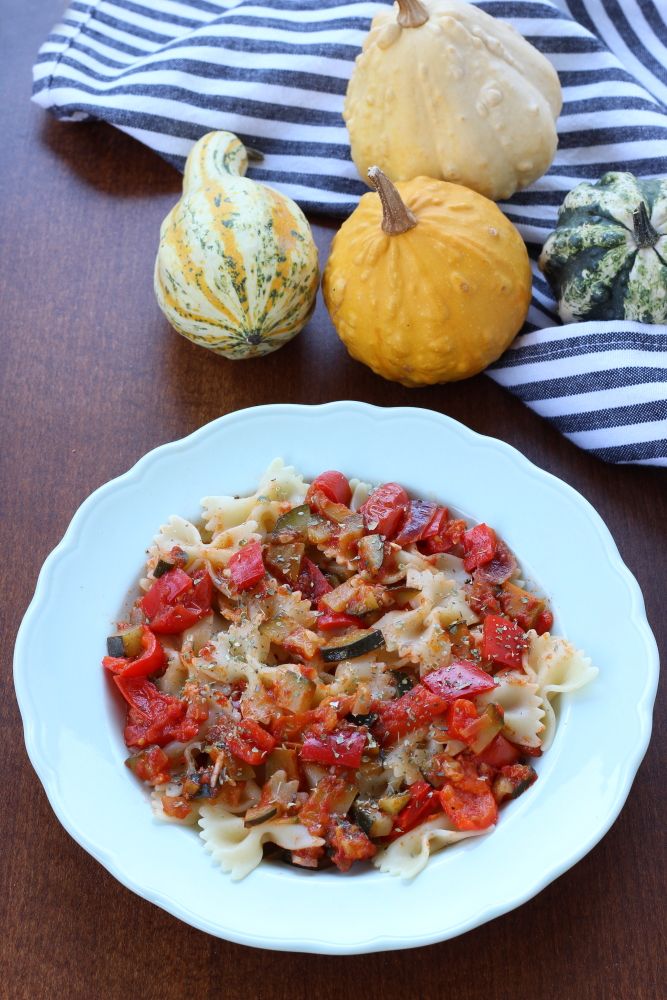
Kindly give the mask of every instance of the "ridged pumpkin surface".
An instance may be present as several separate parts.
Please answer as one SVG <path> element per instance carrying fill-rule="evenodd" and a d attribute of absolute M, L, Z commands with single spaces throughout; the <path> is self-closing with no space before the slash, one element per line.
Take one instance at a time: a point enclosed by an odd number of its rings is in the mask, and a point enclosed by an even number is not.
<path fill-rule="evenodd" d="M 395 184 L 404 203 L 417 219 L 415 227 L 393 236 L 382 231 L 383 210 L 378 194 L 364 194 L 358 207 L 337 233 L 323 277 L 323 295 L 337 331 L 351 354 L 383 377 L 411 386 L 463 379 L 480 371 L 498 357 L 512 341 L 525 319 L 531 295 L 531 269 L 526 249 L 519 234 L 493 202 L 461 186 L 423 177 Z"/>
<path fill-rule="evenodd" d="M 317 252 L 306 217 L 291 199 L 264 185 L 243 177 L 248 163 L 244 145 L 230 132 L 212 132 L 200 139 L 189 155 L 184 178 L 183 196 L 166 217 L 161 228 L 154 283 L 158 304 L 176 330 L 192 341 L 234 360 L 271 353 L 297 334 L 306 323 L 314 307 L 319 278 Z"/>

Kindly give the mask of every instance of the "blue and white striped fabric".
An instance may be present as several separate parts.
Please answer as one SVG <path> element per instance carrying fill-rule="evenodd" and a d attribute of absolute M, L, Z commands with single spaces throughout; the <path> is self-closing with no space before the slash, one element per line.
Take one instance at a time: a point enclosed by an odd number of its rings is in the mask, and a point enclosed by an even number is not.
<path fill-rule="evenodd" d="M 265 161 L 249 173 L 291 195 L 306 211 L 346 216 L 366 189 L 352 163 L 341 111 L 349 74 L 373 15 L 386 4 L 351 0 L 99 0 L 91 3 L 73 2 L 41 48 L 34 72 L 34 100 L 63 120 L 103 119 L 134 136 L 181 169 L 192 143 L 208 130 L 225 128 L 265 153 Z M 547 175 L 500 206 L 521 232 L 534 259 L 555 222 L 557 210 L 567 191 L 582 180 L 596 180 L 607 170 L 628 170 L 643 177 L 667 175 L 667 0 L 485 0 L 476 5 L 510 23 L 549 58 L 559 73 L 564 95 L 557 156 Z M 667 465 L 667 327 L 622 322 L 560 325 L 551 291 L 535 266 L 533 300 L 525 329 L 488 374 L 549 420 L 571 440 L 607 461 Z"/>

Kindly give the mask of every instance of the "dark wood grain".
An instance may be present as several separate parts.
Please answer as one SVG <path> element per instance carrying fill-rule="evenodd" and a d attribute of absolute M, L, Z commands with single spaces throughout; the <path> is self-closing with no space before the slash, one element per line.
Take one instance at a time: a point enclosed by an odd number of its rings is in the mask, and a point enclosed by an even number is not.
<path fill-rule="evenodd" d="M 278 353 L 256 362 L 231 363 L 193 346 L 171 331 L 153 302 L 152 267 L 160 221 L 177 196 L 181 177 L 157 157 L 120 133 L 99 124 L 59 124 L 28 103 L 31 61 L 60 10 L 58 0 L 6 0 L 2 6 L 0 300 L 2 305 L 0 550 L 4 575 L 0 605 L 3 659 L 0 702 L 2 801 L 0 812 L 0 997 L 13 1000 L 61 997 L 160 1000 L 218 996 L 270 1000 L 373 998 L 573 998 L 580 1000 L 654 1000 L 665 995 L 665 704 L 658 702 L 653 740 L 622 814 L 608 835 L 583 861 L 522 908 L 451 942 L 421 950 L 343 959 L 270 953 L 227 944 L 192 929 L 124 889 L 63 832 L 26 757 L 11 678 L 11 652 L 18 623 L 30 599 L 41 562 L 61 537 L 78 504 L 98 485 L 125 470 L 148 450 L 235 408 L 276 401 L 320 402 L 349 397 L 383 405 L 415 404 L 443 411 L 479 431 L 501 437 L 582 492 L 601 512 L 644 591 L 650 620 L 664 651 L 667 638 L 665 607 L 667 480 L 660 470 L 606 466 L 584 455 L 484 376 L 456 385 L 413 392 L 383 381 L 347 357 L 321 304 L 304 334 Z M 326 223 L 314 227 L 323 260 L 333 231 Z M 628 663 L 628 698 L 632 697 L 632 663 Z"/>

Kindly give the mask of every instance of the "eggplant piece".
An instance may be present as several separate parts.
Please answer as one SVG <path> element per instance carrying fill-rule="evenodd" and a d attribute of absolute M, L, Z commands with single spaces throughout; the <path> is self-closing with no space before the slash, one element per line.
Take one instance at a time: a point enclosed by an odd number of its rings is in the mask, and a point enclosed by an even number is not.
<path fill-rule="evenodd" d="M 415 686 L 415 681 L 408 673 L 398 670 L 392 671 L 392 672 L 396 680 L 396 690 L 397 698 L 405 694 Z"/>
<path fill-rule="evenodd" d="M 261 824 L 275 818 L 278 812 L 277 806 L 272 803 L 267 805 L 259 805 L 249 808 L 246 812 L 244 818 L 244 827 L 252 827 Z"/>
<path fill-rule="evenodd" d="M 409 803 L 411 796 L 409 791 L 404 793 L 395 794 L 385 796 L 379 799 L 378 804 L 381 810 L 391 816 L 396 815 Z"/>
<path fill-rule="evenodd" d="M 371 630 L 360 635 L 350 641 L 349 639 L 342 644 L 322 647 L 320 651 L 323 661 L 329 663 L 356 658 L 381 647 L 385 644 L 384 636 L 380 630 Z"/>
<path fill-rule="evenodd" d="M 305 550 L 305 544 L 301 542 L 292 542 L 284 544 L 270 542 L 265 551 L 265 562 L 271 572 L 294 585 L 298 578 L 302 560 Z"/>
<path fill-rule="evenodd" d="M 366 725 L 369 728 L 373 726 L 379 717 L 377 713 L 371 712 L 372 713 L 360 714 L 349 714 L 346 716 L 347 720 L 358 726 Z"/>
<path fill-rule="evenodd" d="M 157 579 L 174 568 L 174 564 L 160 558 L 153 572 L 153 577 Z"/>
<path fill-rule="evenodd" d="M 143 627 L 139 625 L 132 628 L 111 636 L 107 637 L 107 652 L 110 657 L 121 657 L 132 658 L 140 655 L 143 650 L 142 640 L 143 634 Z"/>
<path fill-rule="evenodd" d="M 357 800 L 354 804 L 352 811 L 355 821 L 367 836 L 371 838 L 387 837 L 391 832 L 393 825 L 393 821 L 390 816 L 380 810 L 375 802 L 369 800 L 363 801 Z"/>
<path fill-rule="evenodd" d="M 490 703 L 485 709 L 481 716 L 476 721 L 474 738 L 473 742 L 469 744 L 474 754 L 480 754 L 493 740 L 497 734 L 501 732 L 504 724 L 504 713 L 502 708 L 494 703 Z"/>
<path fill-rule="evenodd" d="M 296 750 L 288 748 L 279 747 L 271 751 L 265 762 L 265 776 L 267 781 L 272 775 L 278 771 L 284 771 L 286 781 L 299 780 L 299 774 Z"/>

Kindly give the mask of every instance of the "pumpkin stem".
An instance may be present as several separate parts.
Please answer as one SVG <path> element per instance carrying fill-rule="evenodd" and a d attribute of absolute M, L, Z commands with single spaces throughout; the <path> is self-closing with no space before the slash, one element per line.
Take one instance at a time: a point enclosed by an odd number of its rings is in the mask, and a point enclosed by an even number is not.
<path fill-rule="evenodd" d="M 635 240 L 639 248 L 651 248 L 658 242 L 660 235 L 651 224 L 646 203 L 642 201 L 639 206 L 633 213 L 634 234 Z"/>
<path fill-rule="evenodd" d="M 399 9 L 397 22 L 401 28 L 415 28 L 420 26 L 429 20 L 429 15 L 427 10 L 420 0 L 397 0 Z"/>
<path fill-rule="evenodd" d="M 397 235 L 405 232 L 417 225 L 417 219 L 405 204 L 395 186 L 379 167 L 375 166 L 368 169 L 368 176 L 380 197 L 383 210 L 382 230 L 389 235 Z"/>

